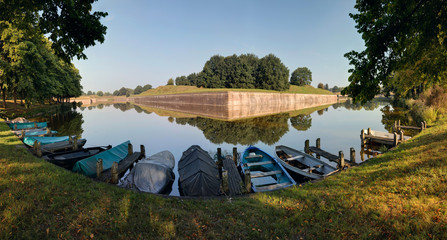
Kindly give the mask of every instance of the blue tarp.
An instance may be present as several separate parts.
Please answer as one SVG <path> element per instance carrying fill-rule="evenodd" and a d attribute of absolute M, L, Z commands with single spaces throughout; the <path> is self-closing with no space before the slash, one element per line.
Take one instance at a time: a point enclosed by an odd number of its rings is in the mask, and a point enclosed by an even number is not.
<path fill-rule="evenodd" d="M 47 122 L 30 122 L 26 123 L 8 123 L 8 126 L 12 129 L 14 129 L 14 125 L 17 125 L 17 130 L 33 128 L 35 128 L 35 123 L 37 124 L 37 128 L 46 128 L 47 126 Z"/>
<path fill-rule="evenodd" d="M 72 170 L 72 171 L 80 173 L 90 177 L 96 177 L 96 164 L 98 159 L 102 159 L 103 163 L 103 170 L 111 169 L 113 162 L 119 162 L 123 160 L 128 154 L 128 145 L 131 141 L 127 141 L 123 143 L 103 152 L 80 161 L 76 162 Z"/>
<path fill-rule="evenodd" d="M 33 146 L 35 141 L 37 141 L 41 143 L 41 145 L 44 145 L 58 142 L 67 141 L 69 140 L 69 136 L 62 136 L 60 137 L 25 137 L 23 140 L 23 142 L 29 146 Z"/>

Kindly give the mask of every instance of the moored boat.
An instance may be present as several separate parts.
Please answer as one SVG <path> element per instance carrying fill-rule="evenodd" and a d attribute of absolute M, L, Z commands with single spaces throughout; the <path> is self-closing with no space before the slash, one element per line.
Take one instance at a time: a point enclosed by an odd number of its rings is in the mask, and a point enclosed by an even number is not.
<path fill-rule="evenodd" d="M 312 179 L 317 179 L 328 176 L 338 171 L 337 168 L 337 164 L 324 159 L 319 159 L 305 153 L 289 147 L 281 145 L 275 147 L 277 159 L 281 164 L 285 168 L 290 171 L 305 177 Z"/>
<path fill-rule="evenodd" d="M 216 164 L 207 152 L 198 146 L 194 145 L 184 151 L 182 156 L 178 163 L 179 179 L 179 189 L 181 194 L 185 196 L 216 196 L 220 195 L 220 183 L 219 172 Z"/>
<path fill-rule="evenodd" d="M 23 140 L 24 143 L 29 146 L 32 147 L 34 146 L 34 142 L 37 141 L 41 144 L 41 146 L 45 145 L 60 142 L 67 141 L 69 140 L 69 136 L 51 137 L 45 137 L 32 136 L 28 137 L 25 137 Z"/>
<path fill-rule="evenodd" d="M 25 122 L 23 123 L 18 122 L 14 123 L 8 123 L 8 125 L 11 129 L 16 130 L 26 129 L 39 128 L 46 128 L 47 126 L 47 122 Z"/>
<path fill-rule="evenodd" d="M 295 185 L 295 182 L 287 172 L 277 160 L 265 152 L 254 146 L 249 146 L 244 152 L 241 156 L 240 160 L 242 172 L 244 175 L 249 174 L 251 178 L 251 183 L 253 192 L 259 192 L 276 190 L 289 187 Z"/>
<path fill-rule="evenodd" d="M 175 159 L 172 153 L 168 151 L 162 151 L 151 156 L 145 159 L 138 161 L 127 176 L 122 180 L 121 186 L 138 189 L 138 190 L 143 192 L 158 193 L 162 193 L 166 190 L 170 183 L 174 182 L 175 176 L 173 170 L 175 163 Z"/>
<path fill-rule="evenodd" d="M 61 167 L 71 170 L 76 162 L 78 161 L 97 154 L 111 148 L 112 146 L 108 145 L 110 146 L 103 147 L 99 147 L 83 148 L 76 150 L 66 152 L 58 153 L 54 153 L 46 155 L 43 158 L 49 162 L 50 162 Z"/>

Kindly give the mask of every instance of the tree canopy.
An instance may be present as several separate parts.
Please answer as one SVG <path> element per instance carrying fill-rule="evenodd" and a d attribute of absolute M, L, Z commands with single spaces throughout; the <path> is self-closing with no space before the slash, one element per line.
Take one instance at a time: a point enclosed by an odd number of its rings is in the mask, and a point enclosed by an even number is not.
<path fill-rule="evenodd" d="M 363 52 L 352 51 L 345 54 L 354 68 L 350 70 L 349 86 L 343 90 L 342 94 L 349 94 L 356 101 L 366 102 L 379 93 L 382 86 L 391 90 L 403 90 L 401 94 L 406 94 L 409 90 L 435 84 L 446 84 L 447 56 L 446 46 L 447 12 L 447 5 L 445 1 L 435 0 L 411 0 L 405 1 L 391 0 L 377 1 L 357 0 L 355 7 L 359 13 L 349 15 L 356 21 L 356 27 L 364 40 L 366 48 Z"/>
<path fill-rule="evenodd" d="M 298 67 L 297 69 L 293 71 L 291 75 L 290 82 L 291 84 L 299 86 L 310 85 L 312 81 L 312 72 L 306 67 Z"/>

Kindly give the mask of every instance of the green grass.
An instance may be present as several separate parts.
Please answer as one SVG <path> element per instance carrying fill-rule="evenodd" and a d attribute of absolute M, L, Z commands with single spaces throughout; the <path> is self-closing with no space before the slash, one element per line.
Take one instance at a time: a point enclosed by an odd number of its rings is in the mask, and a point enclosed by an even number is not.
<path fill-rule="evenodd" d="M 333 93 L 329 91 L 322 89 L 315 88 L 309 85 L 305 86 L 300 86 L 290 85 L 290 89 L 286 91 L 277 91 L 261 89 L 241 89 L 219 88 L 200 88 L 193 86 L 175 86 L 172 85 L 168 86 L 162 86 L 152 89 L 146 91 L 137 96 L 161 95 L 168 94 L 192 93 L 211 92 L 235 91 L 252 92 L 258 92 L 281 93 L 290 93 L 313 94 L 328 94 L 332 95 Z"/>
<path fill-rule="evenodd" d="M 311 239 L 447 239 L 447 118 L 442 118 L 437 124 L 393 150 L 359 167 L 352 168 L 324 180 L 275 192 L 256 194 L 245 197 L 204 200 L 193 200 L 160 197 L 155 195 L 137 193 L 95 181 L 80 175 L 64 170 L 31 155 L 24 149 L 18 148 L 22 143 L 11 134 L 8 127 L 0 119 L 0 239 L 82 238 L 119 239 L 139 238 L 146 239 L 167 239 L 171 238 L 188 239 L 269 239 L 284 238 L 297 239 L 301 237 Z"/>

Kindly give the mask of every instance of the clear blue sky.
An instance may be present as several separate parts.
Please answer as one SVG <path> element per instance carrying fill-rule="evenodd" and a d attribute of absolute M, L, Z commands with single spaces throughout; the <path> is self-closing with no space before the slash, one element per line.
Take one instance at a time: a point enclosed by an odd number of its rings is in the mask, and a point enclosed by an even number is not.
<path fill-rule="evenodd" d="M 290 73 L 298 67 L 308 67 L 312 72 L 314 86 L 321 82 L 330 86 L 347 86 L 350 66 L 343 55 L 350 50 L 363 50 L 364 46 L 363 41 L 355 28 L 355 23 L 347 14 L 354 12 L 355 0 L 281 0 L 275 1 L 247 0 L 216 1 L 212 0 L 190 1 L 100 0 L 94 4 L 94 10 L 106 11 L 110 15 L 102 21 L 108 28 L 105 42 L 86 49 L 87 59 L 73 62 L 80 71 L 85 92 L 102 90 L 112 92 L 122 87 L 134 88 L 138 85 L 150 84 L 154 87 L 165 85 L 168 79 L 201 71 L 205 62 L 212 56 L 216 54 L 224 56 L 235 54 L 253 53 L 260 58 L 270 53 L 276 54 L 289 69 Z"/>

